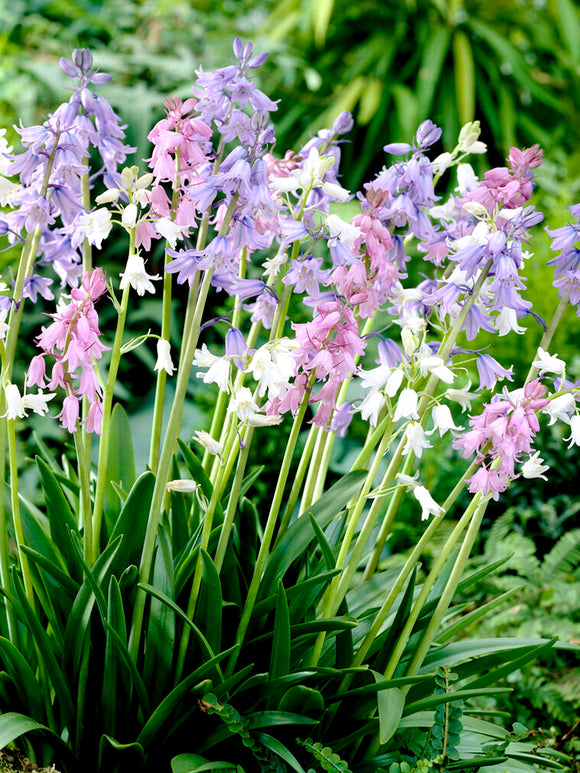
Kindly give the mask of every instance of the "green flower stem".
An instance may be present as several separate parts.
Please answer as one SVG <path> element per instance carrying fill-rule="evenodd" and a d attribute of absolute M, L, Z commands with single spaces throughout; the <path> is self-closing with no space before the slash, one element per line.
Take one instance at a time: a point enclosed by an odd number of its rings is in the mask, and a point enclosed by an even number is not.
<path fill-rule="evenodd" d="M 540 342 L 539 347 L 547 351 L 557 328 L 565 313 L 569 305 L 570 301 L 569 295 L 568 295 L 561 299 L 547 328 L 544 333 Z M 533 380 L 537 377 L 539 371 L 536 367 L 532 366 L 531 367 L 525 381 L 526 384 Z"/>
<path fill-rule="evenodd" d="M 79 518 L 79 523 L 83 530 L 83 537 L 84 557 L 87 563 L 92 560 L 93 532 L 93 525 L 91 511 L 90 480 L 91 463 L 90 460 L 90 434 L 83 432 L 80 428 L 74 433 L 74 439 L 77 461 L 79 484 L 79 503 L 80 507 Z M 89 455 L 87 455 L 87 441 L 89 444 Z"/>
<path fill-rule="evenodd" d="M 442 621 L 448 609 L 464 571 L 480 527 L 489 499 L 481 496 L 479 492 L 474 497 L 474 511 L 467 532 L 448 580 L 436 608 L 416 650 L 412 661 L 407 671 L 407 675 L 412 676 L 418 672 L 431 645 L 435 640 Z"/>
<path fill-rule="evenodd" d="M 315 427 L 314 424 L 311 428 L 310 433 L 315 435 L 316 439 L 312 454 L 299 511 L 299 515 L 302 515 L 310 506 L 314 500 L 314 491 L 318 474 L 320 470 L 327 434 L 322 427 Z"/>
<path fill-rule="evenodd" d="M 104 392 L 103 405 L 103 412 L 99 450 L 92 525 L 93 535 L 91 552 L 88 559 L 89 567 L 93 564 L 99 554 L 100 534 L 106 487 L 108 482 L 107 470 L 110 439 L 110 431 L 112 412 L 113 395 L 121 357 L 121 349 L 128 307 L 128 303 L 131 285 L 127 283 L 123 291 L 109 366 L 107 382 Z M 131 248 L 134 248 L 134 230 L 131 234 Z"/>
<path fill-rule="evenodd" d="M 425 580 L 417 597 L 384 672 L 385 677 L 389 679 L 393 676 L 406 647 L 416 622 L 431 591 L 452 551 L 461 535 L 476 514 L 482 500 L 481 494 L 477 492 L 453 530 L 439 554 L 429 574 Z"/>
<path fill-rule="evenodd" d="M 351 504 L 346 517 L 347 526 L 336 563 L 336 567 L 342 569 L 342 573 L 333 580 L 328 589 L 324 603 L 322 617 L 326 618 L 335 614 L 358 567 L 361 556 L 361 550 L 365 544 L 379 514 L 378 508 L 374 507 L 376 499 L 370 509 L 351 555 L 349 556 L 350 549 L 365 505 L 381 462 L 391 442 L 392 436 L 393 422 L 389 423 L 388 429 L 383 435 L 362 489 L 357 497 Z M 321 632 L 318 636 L 312 654 L 311 665 L 316 665 L 320 657 L 325 639 L 325 632 Z"/>
<path fill-rule="evenodd" d="M 206 271 L 198 293 L 193 292 L 198 284 L 194 283 L 190 291 L 183 334 L 184 346 L 181 353 L 174 399 L 165 434 L 164 442 L 161 449 L 156 480 L 151 503 L 146 534 L 142 554 L 140 569 L 140 582 L 148 582 L 153 558 L 158 526 L 162 511 L 162 507 L 171 468 L 172 459 L 181 424 L 183 407 L 187 392 L 192 365 L 200 331 L 200 325 L 211 283 L 212 271 Z M 135 662 L 139 651 L 145 608 L 146 594 L 142 591 L 138 591 L 135 601 L 134 613 L 129 645 L 131 656 Z"/>
<path fill-rule="evenodd" d="M 404 493 L 404 486 L 399 486 L 393 493 L 389 504 L 385 518 L 378 533 L 374 548 L 363 575 L 363 580 L 369 579 L 375 572 L 377 567 L 393 521 Z M 415 458 L 414 453 L 409 453 L 403 465 L 402 474 L 409 475 L 411 474 Z"/>
<path fill-rule="evenodd" d="M 399 470 L 404 456 L 403 451 L 406 439 L 403 435 L 394 452 L 379 489 L 386 494 L 375 497 L 345 567 L 343 564 L 350 547 L 349 531 L 353 532 L 363 507 L 366 494 L 361 493 L 353 515 L 349 515 L 350 526 L 347 530 L 336 564 L 342 571 L 341 575 L 334 579 L 327 590 L 323 610 L 323 617 L 334 616 L 349 588 L 351 580 L 357 570 L 373 530 L 384 506 L 384 502 Z M 449 356 L 471 307 L 475 301 L 491 268 L 491 259 L 483 269 L 470 295 L 442 344 L 439 353 L 444 362 Z M 439 381 L 438 377 L 433 374 L 428 380 L 418 405 L 419 421 L 424 421 L 427 410 Z M 318 637 L 313 650 L 311 664 L 316 665 L 322 652 L 325 635 L 322 631 Z M 390 439 L 385 447 L 383 438 L 380 443 L 371 469 L 378 469 L 377 460 L 381 459 L 390 442 L 391 427 L 388 433 Z M 383 530 L 386 538 L 396 514 L 396 510 L 392 509 L 385 520 Z M 354 515 L 358 510 L 358 516 L 355 520 Z"/>
<path fill-rule="evenodd" d="M 157 374 L 152 427 L 150 447 L 150 469 L 155 473 L 157 468 L 162 430 L 163 416 L 163 411 L 165 400 L 165 393 L 167 378 L 167 373 L 162 367 Z M 164 269 L 163 280 L 162 313 L 161 338 L 169 342 L 170 338 L 172 290 L 172 276 Z M 169 219 L 174 222 L 179 201 L 179 187 L 174 183 Z M 179 146 L 176 150 L 175 166 L 176 170 L 176 177 L 180 175 L 181 167 L 180 150 Z M 164 260 L 164 267 L 166 268 L 169 257 L 166 250 Z"/>
<path fill-rule="evenodd" d="M 361 665 L 391 611 L 393 605 L 399 595 L 402 591 L 407 580 L 418 561 L 424 549 L 428 545 L 443 519 L 448 513 L 459 495 L 464 488 L 466 480 L 472 475 L 478 465 L 475 461 L 469 467 L 447 498 L 442 506 L 444 512 L 439 516 L 433 517 L 428 524 L 424 532 L 410 553 L 395 582 L 391 588 L 381 608 L 377 613 L 373 621 L 372 625 L 360 646 L 354 659 L 352 665 L 357 666 Z M 346 689 L 347 683 L 341 684 L 341 689 Z M 396 492 L 405 490 L 402 485 Z M 351 677 L 347 675 L 348 683 L 350 682 Z"/>
<path fill-rule="evenodd" d="M 167 373 L 162 367 L 157 374 L 153 416 L 151 440 L 150 447 L 150 469 L 156 473 L 159 457 L 159 453 L 162 430 L 163 415 L 163 411 L 165 400 L 165 393 L 167 378 Z M 170 335 L 171 304 L 172 290 L 172 275 L 164 271 L 163 284 L 162 318 L 161 335 L 162 339 L 169 341 Z M 167 253 L 165 260 L 167 264 Z"/>
<path fill-rule="evenodd" d="M 362 469 L 367 469 L 374 449 L 375 449 L 387 430 L 390 432 L 392 420 L 388 412 L 385 412 L 385 415 L 380 418 L 376 428 L 368 434 L 363 447 L 351 466 L 350 471 Z"/>
<path fill-rule="evenodd" d="M 237 440 L 236 424 L 232 424 L 227 451 L 224 452 L 226 460 L 220 467 L 220 473 L 218 479 L 214 484 L 211 497 L 204 515 L 203 528 L 197 552 L 196 567 L 190 593 L 186 616 L 193 621 L 203 574 L 203 563 L 200 550 L 207 550 L 213 525 L 213 519 L 217 505 L 221 498 L 239 452 L 239 444 Z M 185 625 L 182 634 L 176 668 L 176 682 L 181 678 L 187 653 L 187 649 L 192 629 Z M 221 531 L 222 535 L 229 516 L 232 524 L 236 509 L 235 503 L 230 511 L 229 506 Z M 234 493 L 234 487 L 230 495 L 230 506 Z M 241 479 L 238 485 L 238 493 Z"/>
<path fill-rule="evenodd" d="M 238 505 L 238 501 L 244 477 L 252 443 L 252 438 L 254 431 L 254 427 L 248 427 L 244 435 L 243 442 L 244 445 L 238 459 L 238 464 L 236 468 L 236 474 L 233 481 L 227 508 L 225 514 L 224 522 L 221 530 L 214 561 L 217 571 L 221 571 L 229 541 L 231 532 L 234 525 L 234 519 Z"/>
<path fill-rule="evenodd" d="M 310 461 L 317 435 L 316 436 L 315 427 L 311 426 L 305 446 L 300 457 L 300 461 L 295 475 L 287 502 L 274 545 L 274 549 L 286 531 L 290 523 Z"/>
<path fill-rule="evenodd" d="M 341 547 L 336 562 L 336 567 L 342 570 L 341 574 L 333 579 L 323 597 L 321 618 L 325 619 L 334 615 L 338 609 L 354 575 L 358 568 L 364 547 L 380 513 L 380 508 L 376 507 L 377 499 L 373 502 L 351 554 L 351 546 L 358 524 L 381 462 L 391 442 L 392 422 L 389 430 L 384 434 L 367 475 L 361 491 L 351 503 L 346 518 L 347 528 L 341 543 Z M 310 665 L 316 666 L 321 655 L 326 635 L 323 630 L 318 635 L 311 654 Z"/>
<path fill-rule="evenodd" d="M 221 570 L 230 536 L 233 526 L 241 487 L 244 477 L 252 439 L 254 428 L 248 426 L 243 438 L 243 447 L 239 456 L 235 475 L 229 496 L 228 504 L 225 515 L 224 522 L 222 526 L 214 561 L 218 574 Z"/>
<path fill-rule="evenodd" d="M 292 426 L 281 465 L 278 479 L 264 531 L 251 582 L 248 591 L 237 632 L 236 639 L 237 648 L 231 656 L 228 665 L 226 675 L 231 675 L 235 667 L 239 653 L 247 631 L 258 593 L 260 583 L 269 553 L 293 457 L 305 414 L 308 407 L 310 394 L 314 377 L 312 373 Z"/>
<path fill-rule="evenodd" d="M 34 595 L 32 579 L 28 558 L 21 549 L 25 542 L 19 506 L 17 458 L 15 424 L 15 420 L 7 420 L 10 476 L 10 490 L 12 510 L 12 519 L 15 536 L 16 547 L 21 568 L 26 596 L 32 608 L 34 608 Z M 4 534 L 3 539 L 8 542 Z"/>
<path fill-rule="evenodd" d="M 37 251 L 41 233 L 40 228 L 37 227 L 34 231 L 28 234 L 22 249 L 13 295 L 14 303 L 10 313 L 9 322 L 9 328 L 5 345 L 5 363 L 3 371 L 3 383 L 10 381 L 14 359 L 20 328 L 23 310 L 25 305 L 25 300 L 22 296 L 24 282 L 27 276 L 31 273 Z"/>
<path fill-rule="evenodd" d="M 11 562 L 9 539 L 1 539 L 0 544 L 0 580 L 2 587 L 8 588 L 10 579 L 9 574 Z M 4 472 L 6 468 L 7 444 L 7 428 L 8 418 L 0 418 L 0 471 Z M 10 641 L 16 645 L 18 644 L 17 635 L 17 624 L 15 615 L 11 604 L 6 604 L 8 633 Z M 7 522 L 5 500 L 5 495 L 3 491 L 0 500 L 0 534 L 7 535 Z M 4 389 L 0 387 L 0 417 L 2 417 L 6 410 Z M 6 366 L 6 354 L 4 344 L 0 339 L 0 355 L 3 373 Z"/>
<path fill-rule="evenodd" d="M 81 176 L 81 186 L 83 207 L 87 212 L 91 209 L 90 189 L 89 172 L 87 172 Z M 84 238 L 82 248 L 82 259 L 83 273 L 86 273 L 92 269 L 92 248 L 87 238 Z"/>

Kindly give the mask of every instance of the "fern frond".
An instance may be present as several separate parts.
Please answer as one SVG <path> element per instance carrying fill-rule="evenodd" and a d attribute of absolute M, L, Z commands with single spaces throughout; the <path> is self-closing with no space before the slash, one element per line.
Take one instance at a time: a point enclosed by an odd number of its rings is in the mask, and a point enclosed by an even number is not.
<path fill-rule="evenodd" d="M 569 531 L 564 534 L 545 557 L 541 570 L 542 574 L 542 578 L 544 582 L 551 580 L 557 575 L 569 574 L 580 568 L 580 528 Z"/>

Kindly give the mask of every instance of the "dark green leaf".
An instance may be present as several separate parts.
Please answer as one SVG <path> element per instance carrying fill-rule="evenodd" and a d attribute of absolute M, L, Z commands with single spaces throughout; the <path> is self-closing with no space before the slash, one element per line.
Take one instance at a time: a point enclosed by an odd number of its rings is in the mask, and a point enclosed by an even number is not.
<path fill-rule="evenodd" d="M 340 513 L 359 489 L 367 475 L 365 471 L 358 470 L 347 474 L 335 484 L 316 502 L 290 526 L 271 555 L 266 567 L 260 586 L 261 598 L 265 597 L 271 592 L 277 579 L 282 578 L 295 559 L 305 554 L 307 548 L 315 536 L 309 517 L 311 513 L 323 530 L 334 517 Z"/>
<path fill-rule="evenodd" d="M 278 755 L 297 773 L 304 773 L 304 770 L 298 761 L 290 751 L 277 739 L 265 733 L 257 733 L 256 736 L 259 741 L 266 747 Z"/>
<path fill-rule="evenodd" d="M 66 565 L 72 578 L 80 584 L 83 575 L 82 566 L 78 560 L 78 555 L 72 546 L 73 534 L 77 533 L 78 525 L 60 485 L 49 467 L 41 458 L 37 456 L 36 461 L 40 476 L 45 502 L 46 510 L 50 525 L 51 537 L 62 554 Z"/>
<path fill-rule="evenodd" d="M 195 621 L 200 630 L 205 631 L 208 642 L 213 652 L 219 651 L 221 647 L 222 625 L 222 609 L 223 603 L 220 577 L 213 561 L 207 552 L 203 548 L 200 552 L 202 563 L 202 579 L 195 617 Z"/>
<path fill-rule="evenodd" d="M 113 408 L 111 416 L 111 422 L 109 430 L 109 445 L 107 463 L 107 485 L 105 491 L 105 502 L 104 507 L 107 519 L 113 524 L 119 509 L 119 496 L 111 484 L 115 482 L 122 491 L 128 492 L 133 487 L 135 480 L 135 463 L 131 429 L 126 412 L 120 404 L 116 403 Z"/>
<path fill-rule="evenodd" d="M 290 619 L 288 605 L 283 585 L 281 580 L 279 580 L 275 618 L 274 623 L 272 644 L 270 662 L 270 675 L 272 679 L 288 674 L 290 669 L 291 649 Z"/>

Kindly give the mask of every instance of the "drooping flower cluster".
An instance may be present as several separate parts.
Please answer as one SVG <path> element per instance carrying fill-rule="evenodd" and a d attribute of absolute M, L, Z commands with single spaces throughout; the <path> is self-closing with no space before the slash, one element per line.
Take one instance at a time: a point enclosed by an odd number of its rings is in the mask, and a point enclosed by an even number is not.
<path fill-rule="evenodd" d="M 505 392 L 504 397 L 485 405 L 481 414 L 470 419 L 471 430 L 455 436 L 454 445 L 464 458 L 469 458 L 475 451 L 477 460 L 481 465 L 469 481 L 469 491 L 473 493 L 479 491 L 484 495 L 490 495 L 497 500 L 500 493 L 506 490 L 511 480 L 517 476 L 515 465 L 521 462 L 524 456 L 532 456 L 532 442 L 539 429 L 537 412 L 545 408 L 551 401 L 546 396 L 546 388 L 536 379 L 528 383 L 523 390 L 510 394 Z"/>
<path fill-rule="evenodd" d="M 576 316 L 580 316 L 580 249 L 576 246 L 580 241 L 580 204 L 569 207 L 572 216 L 579 221 L 575 224 L 571 224 L 552 230 L 546 229 L 548 234 L 552 237 L 551 249 L 560 254 L 550 260 L 547 264 L 553 266 L 556 279 L 553 283 L 558 289 L 558 297 L 563 298 L 569 297 L 571 303 L 577 306 Z"/>
<path fill-rule="evenodd" d="M 270 414 L 280 414 L 290 411 L 295 416 L 306 393 L 310 392 L 315 382 L 324 381 L 323 385 L 315 392 L 311 394 L 310 402 L 320 404 L 313 420 L 314 425 L 328 429 L 336 404 L 337 393 L 342 384 L 356 372 L 356 357 L 363 354 L 366 344 L 359 336 L 357 322 L 349 306 L 330 301 L 318 306 L 316 315 L 311 322 L 293 325 L 296 335 L 297 348 L 292 352 L 295 362 L 295 380 L 282 397 L 275 397 L 267 402 L 266 411 Z"/>
<path fill-rule="evenodd" d="M 81 412 L 82 397 L 88 398 L 89 406 L 83 425 L 86 432 L 100 432 L 103 409 L 102 399 L 103 395 L 95 364 L 107 348 L 101 341 L 98 319 L 94 304 L 107 291 L 103 269 L 97 268 L 83 275 L 80 287 L 71 289 L 69 304 L 62 297 L 57 312 L 50 315 L 54 320 L 52 324 L 43 328 L 37 339 L 37 345 L 43 352 L 34 357 L 30 364 L 25 383 L 27 387 L 34 385 L 52 390 L 60 388 L 65 392 L 62 409 L 58 417 L 62 426 L 70 432 L 78 431 Z M 47 372 L 47 356 L 55 359 L 49 376 Z"/>

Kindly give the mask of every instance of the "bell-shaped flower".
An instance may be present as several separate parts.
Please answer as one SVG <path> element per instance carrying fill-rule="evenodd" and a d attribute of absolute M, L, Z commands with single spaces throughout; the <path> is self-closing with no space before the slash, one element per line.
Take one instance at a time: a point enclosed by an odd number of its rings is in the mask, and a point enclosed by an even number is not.
<path fill-rule="evenodd" d="M 540 452 L 537 451 L 529 457 L 522 467 L 522 474 L 524 478 L 540 478 L 544 480 L 549 480 L 543 473 L 550 468 L 548 465 L 544 465 L 544 460 L 539 456 Z"/>
<path fill-rule="evenodd" d="M 434 407 L 432 411 L 432 417 L 434 424 L 433 429 L 426 433 L 426 435 L 430 435 L 439 430 L 440 437 L 450 430 L 460 430 L 454 423 L 451 412 L 448 406 L 444 404 L 439 404 Z"/>
<path fill-rule="evenodd" d="M 164 370 L 169 376 L 172 376 L 175 370 L 175 366 L 172 360 L 170 343 L 166 339 L 160 338 L 157 341 L 157 360 L 153 370 L 158 371 Z"/>
<path fill-rule="evenodd" d="M 412 492 L 414 496 L 422 507 L 421 520 L 425 520 L 429 518 L 430 515 L 440 516 L 445 512 L 444 508 L 437 504 L 427 488 L 421 484 L 413 487 Z"/>
<path fill-rule="evenodd" d="M 152 282 L 162 279 L 159 275 L 150 275 L 146 272 L 143 258 L 136 254 L 129 256 L 124 273 L 120 274 L 121 278 L 120 289 L 124 289 L 128 284 L 137 291 L 138 295 L 143 296 L 146 292 L 155 293 L 155 288 Z"/>
<path fill-rule="evenodd" d="M 193 438 L 211 455 L 220 455 L 222 452 L 222 445 L 207 432 L 202 430 L 199 430 L 194 433 Z"/>
<path fill-rule="evenodd" d="M 417 420 L 419 417 L 417 412 L 418 402 L 418 396 L 416 391 L 410 388 L 406 388 L 401 391 L 393 418 L 396 423 L 400 418 Z"/>
<path fill-rule="evenodd" d="M 570 437 L 563 439 L 566 441 L 570 441 L 568 447 L 570 449 L 573 445 L 580 446 L 580 414 L 575 414 L 570 421 L 570 427 L 571 433 Z"/>
<path fill-rule="evenodd" d="M 404 434 L 405 444 L 403 448 L 402 455 L 405 456 L 412 452 L 419 458 L 421 458 L 424 449 L 432 447 L 425 437 L 425 433 L 420 423 L 415 421 L 408 424 Z"/>
<path fill-rule="evenodd" d="M 246 387 L 240 387 L 231 397 L 228 407 L 228 412 L 235 412 L 242 423 L 246 421 L 254 414 L 259 413 L 259 407 L 254 400 L 250 389 Z"/>
<path fill-rule="evenodd" d="M 566 363 L 555 355 L 551 355 L 540 346 L 537 351 L 537 359 L 532 363 L 534 367 L 538 369 L 540 377 L 547 373 L 552 373 L 561 376 L 565 375 Z"/>

